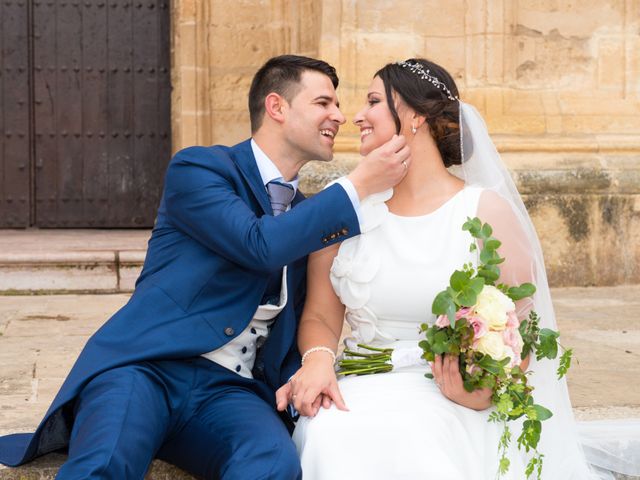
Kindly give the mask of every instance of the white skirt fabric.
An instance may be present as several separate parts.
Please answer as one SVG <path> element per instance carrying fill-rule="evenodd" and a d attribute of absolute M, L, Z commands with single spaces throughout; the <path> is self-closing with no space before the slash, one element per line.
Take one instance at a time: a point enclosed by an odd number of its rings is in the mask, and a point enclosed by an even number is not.
<path fill-rule="evenodd" d="M 491 410 L 479 412 L 456 404 L 444 397 L 433 381 L 424 377 L 424 369 L 418 370 L 414 367 L 383 374 L 342 378 L 339 385 L 349 411 L 340 411 L 334 405 L 329 409 L 321 408 L 316 418 L 300 417 L 293 438 L 300 456 L 305 480 L 365 479 L 370 480 L 406 479 L 471 480 L 495 479 L 498 466 L 498 445 L 502 426 L 486 421 Z M 510 455 L 511 465 L 508 473 L 501 478 L 507 480 L 520 480 L 526 478 L 521 458 L 516 451 L 516 435 L 514 431 Z"/>

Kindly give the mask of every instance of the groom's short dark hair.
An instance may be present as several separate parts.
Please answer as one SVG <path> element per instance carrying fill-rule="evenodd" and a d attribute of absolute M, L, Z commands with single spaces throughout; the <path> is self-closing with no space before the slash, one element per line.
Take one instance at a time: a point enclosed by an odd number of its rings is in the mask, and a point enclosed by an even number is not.
<path fill-rule="evenodd" d="M 324 74 L 330 78 L 335 89 L 338 87 L 339 80 L 334 67 L 323 61 L 307 57 L 294 55 L 281 55 L 270 59 L 258 70 L 253 79 L 249 93 L 249 109 L 252 133 L 256 132 L 262 124 L 265 111 L 264 105 L 265 97 L 271 93 L 277 93 L 290 102 L 297 95 L 302 72 L 309 70 L 317 71 Z"/>

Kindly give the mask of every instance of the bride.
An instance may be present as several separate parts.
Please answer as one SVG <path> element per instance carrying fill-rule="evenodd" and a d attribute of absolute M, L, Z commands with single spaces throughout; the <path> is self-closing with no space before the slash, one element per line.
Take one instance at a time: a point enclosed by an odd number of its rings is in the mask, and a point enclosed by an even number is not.
<path fill-rule="evenodd" d="M 480 390 L 470 393 L 463 389 L 457 358 L 445 357 L 428 366 L 417 361 L 383 374 L 336 379 L 334 365 L 344 318 L 352 329 L 345 342 L 352 349 L 357 342 L 411 352 L 420 340 L 419 324 L 435 322 L 430 306 L 436 293 L 445 288 L 452 272 L 468 262 L 476 262 L 476 253 L 469 250 L 471 235 L 460 228 L 468 217 L 477 217 L 493 226 L 494 236 L 503 242 L 499 252 L 507 260 L 501 267 L 501 282 L 513 285 L 533 281 L 538 287 L 534 300 L 517 304 L 520 319 L 533 307 L 541 317 L 542 327 L 556 328 L 540 247 L 526 210 L 488 135 L 483 120 L 472 106 L 459 102 L 456 84 L 445 69 L 425 59 L 413 59 L 384 66 L 373 78 L 364 107 L 353 121 L 361 129 L 361 154 L 365 155 L 397 134 L 405 135 L 411 147 L 411 161 L 406 177 L 395 189 L 366 198 L 359 210 L 362 235 L 310 255 L 308 266 L 308 294 L 300 325 L 298 342 L 304 365 L 278 393 L 278 408 L 283 409 L 289 401 L 301 414 L 293 437 L 300 455 L 305 479 L 496 479 L 501 426 L 488 421 L 491 391 Z M 593 478 L 578 442 L 565 381 L 556 380 L 554 361 L 537 362 L 533 357 L 528 367 L 536 401 L 552 410 L 554 417 L 544 422 L 539 451 L 544 455 L 543 480 L 581 480 Z M 509 453 L 511 465 L 504 479 L 523 480 L 528 457 L 517 450 L 515 433 Z M 424 374 L 431 369 L 435 379 L 426 379 Z"/>

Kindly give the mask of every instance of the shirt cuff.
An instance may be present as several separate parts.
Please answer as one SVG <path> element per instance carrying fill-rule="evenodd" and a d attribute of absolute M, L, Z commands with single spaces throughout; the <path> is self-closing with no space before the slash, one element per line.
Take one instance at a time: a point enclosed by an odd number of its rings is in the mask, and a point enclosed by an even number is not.
<path fill-rule="evenodd" d="M 359 224 L 361 224 L 360 211 L 360 200 L 354 185 L 348 178 L 343 176 L 339 178 L 332 183 L 340 184 L 347 194 L 353 206 L 355 212 L 357 216 Z"/>

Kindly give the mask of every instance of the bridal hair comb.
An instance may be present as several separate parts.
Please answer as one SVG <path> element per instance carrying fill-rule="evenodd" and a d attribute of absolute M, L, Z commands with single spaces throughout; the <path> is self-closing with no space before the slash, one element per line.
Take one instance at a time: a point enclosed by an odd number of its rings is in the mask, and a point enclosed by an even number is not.
<path fill-rule="evenodd" d="M 424 69 L 423 65 L 417 62 L 402 61 L 398 61 L 397 65 L 408 69 L 415 74 L 421 79 L 426 80 L 432 84 L 438 89 L 443 90 L 449 100 L 453 101 L 460 100 L 456 95 L 455 97 L 445 83 L 440 80 L 435 76 L 430 74 L 430 69 Z"/>

